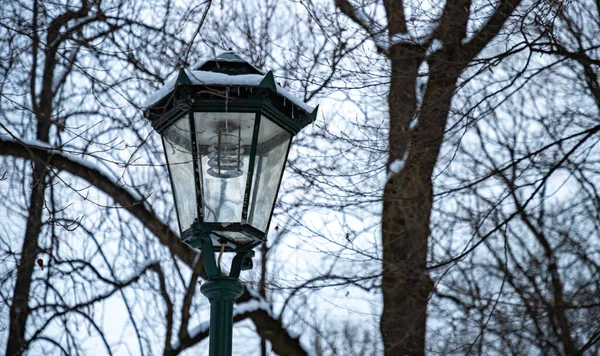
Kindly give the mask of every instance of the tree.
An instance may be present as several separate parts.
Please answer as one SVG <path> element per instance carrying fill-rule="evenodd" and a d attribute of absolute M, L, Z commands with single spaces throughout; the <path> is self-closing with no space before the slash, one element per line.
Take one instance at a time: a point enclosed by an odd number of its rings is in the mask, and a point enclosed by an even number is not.
<path fill-rule="evenodd" d="M 458 328 L 444 324 L 458 336 L 454 342 L 445 344 L 445 352 L 511 353 L 516 354 L 594 354 L 598 352 L 598 325 L 594 320 L 598 314 L 596 253 L 598 240 L 596 194 L 597 181 L 593 178 L 596 164 L 599 103 L 597 92 L 597 68 L 588 66 L 598 58 L 597 46 L 599 10 L 597 4 L 581 2 L 553 8 L 544 3 L 536 4 L 522 21 L 527 30 L 520 33 L 523 45 L 519 57 L 531 58 L 529 62 L 505 62 L 494 68 L 490 76 L 518 79 L 510 85 L 519 89 L 510 95 L 496 94 L 500 85 L 486 87 L 473 97 L 496 97 L 480 107 L 471 137 L 463 139 L 469 144 L 460 144 L 455 167 L 450 174 L 457 184 L 447 189 L 455 193 L 458 208 L 440 208 L 439 214 L 448 214 L 470 226 L 466 229 L 473 237 L 472 244 L 459 251 L 440 239 L 435 240 L 447 249 L 442 256 L 452 251 L 455 256 L 444 262 L 452 266 L 438 286 L 434 310 L 441 310 L 440 321 L 455 312 Z M 444 235 L 455 234 L 462 227 L 447 225 Z"/>
<path fill-rule="evenodd" d="M 59 350 L 68 355 L 102 345 L 109 354 L 124 346 L 114 345 L 114 332 L 97 314 L 117 298 L 128 321 L 126 327 L 137 341 L 137 352 L 176 354 L 204 339 L 208 331 L 200 327 L 189 330 L 191 315 L 198 312 L 197 278 L 203 271 L 195 251 L 181 243 L 166 221 L 173 213 L 161 152 L 139 110 L 141 85 L 153 89 L 148 83 L 164 83 L 165 69 L 172 70 L 185 63 L 195 36 L 210 5 L 210 1 L 197 6 L 182 6 L 169 2 L 83 1 L 75 5 L 36 1 L 32 3 L 17 1 L 6 5 L 2 22 L 2 44 L 3 51 L 1 97 L 2 113 L 0 151 L 3 162 L 3 213 L 2 252 L 4 261 L 2 299 L 11 308 L 7 312 L 6 354 L 14 355 L 34 349 Z M 282 324 L 263 308 L 247 308 L 245 313 L 236 315 L 236 321 L 253 317 L 260 333 L 268 335 Z M 298 341 L 284 331 L 272 347 L 282 353 L 299 348 Z M 261 297 L 247 293 L 240 303 Z M 91 346 L 81 327 L 96 340 Z M 142 325 L 158 325 L 158 331 Z M 149 311 L 148 306 L 155 306 L 156 312 Z"/>
<path fill-rule="evenodd" d="M 409 4 L 402 1 L 384 1 L 385 19 L 381 25 L 367 10 L 344 0 L 335 1 L 339 9 L 372 37 L 379 52 L 388 57 L 391 64 L 390 87 L 388 96 L 389 118 L 388 169 L 392 170 L 394 162 L 404 162 L 403 169 L 389 177 L 383 195 L 382 231 L 383 259 L 382 289 L 384 304 L 381 321 L 381 330 L 385 346 L 385 353 L 389 355 L 410 354 L 423 354 L 425 346 L 427 303 L 434 286 L 428 274 L 427 261 L 431 211 L 433 206 L 433 173 L 442 144 L 453 97 L 456 92 L 460 77 L 482 51 L 499 33 L 518 5 L 520 1 L 501 1 L 489 11 L 481 26 L 469 27 L 469 18 L 480 12 L 468 1 L 448 1 L 437 15 L 437 7 L 421 8 L 419 3 Z M 426 78 L 425 88 L 417 88 L 421 76 Z M 421 10 L 424 15 L 408 17 L 407 10 L 414 14 Z"/>
<path fill-rule="evenodd" d="M 167 23 L 155 26 L 143 21 L 144 6 L 129 7 L 126 2 L 103 2 L 83 1 L 76 7 L 34 1 L 32 5 L 17 1 L 6 5 L 2 24 L 3 60 L 2 69 L 2 154 L 6 163 L 4 198 L 4 215 L 8 221 L 21 211 L 25 219 L 5 228 L 2 236 L 4 260 L 12 259 L 14 267 L 5 268 L 5 280 L 10 281 L 3 289 L 3 298 L 10 306 L 10 326 L 7 337 L 6 354 L 18 354 L 34 345 L 48 343 L 70 354 L 81 347 L 72 328 L 83 321 L 98 333 L 108 347 L 101 328 L 93 317 L 95 304 L 120 292 L 130 314 L 136 306 L 128 302 L 123 290 L 151 271 L 164 283 L 164 276 L 157 262 L 147 263 L 152 251 L 140 249 L 134 238 L 121 242 L 122 250 L 114 256 L 103 247 L 110 240 L 96 235 L 112 220 L 123 235 L 130 236 L 135 227 L 126 228 L 127 219 L 117 219 L 121 213 L 107 213 L 90 225 L 84 225 L 85 205 L 73 210 L 67 207 L 89 200 L 97 204 L 109 206 L 119 204 L 135 216 L 179 257 L 191 264 L 194 253 L 178 242 L 168 226 L 161 223 L 143 202 L 140 194 L 130 187 L 131 181 L 112 170 L 109 174 L 95 165 L 112 162 L 122 164 L 121 175 L 134 163 L 118 155 L 130 149 L 121 137 L 135 144 L 145 140 L 136 129 L 141 123 L 127 120 L 132 110 L 123 104 L 134 100 L 131 83 L 109 69 L 116 68 L 134 69 L 140 75 L 156 78 L 161 74 L 146 68 L 140 68 L 132 50 L 139 47 L 160 48 L 162 42 L 172 43 L 174 48 L 184 45 Z M 129 254 L 142 254 L 144 264 L 122 264 Z M 50 330 L 57 324 L 63 324 L 67 339 L 63 341 Z M 86 181 L 112 198 L 106 199 L 81 184 Z M 21 190 L 28 198 L 25 203 L 16 193 Z M 78 156 L 96 159 L 82 162 Z M 28 163 L 20 158 L 31 160 L 31 174 Z M 75 194 L 63 199 L 66 191 Z M 154 53 L 168 53 L 165 48 Z M 10 238 L 23 235 L 24 240 Z M 125 273 L 125 266 L 134 267 Z"/>
<path fill-rule="evenodd" d="M 598 85 L 595 65 L 597 56 L 597 4 L 544 2 L 448 2 L 443 6 L 413 2 L 359 2 L 335 1 L 336 5 L 356 26 L 324 20 L 322 26 L 338 33 L 357 27 L 371 41 L 375 51 L 389 61 L 389 120 L 387 169 L 389 174 L 383 194 L 382 233 L 382 291 L 384 303 L 380 325 L 386 354 L 422 354 L 426 351 L 425 334 L 446 353 L 496 350 L 501 353 L 508 348 L 516 353 L 548 352 L 547 334 L 561 341 L 551 346 L 555 352 L 572 354 L 588 352 L 597 341 L 596 331 L 590 331 L 585 337 L 577 336 L 589 322 L 582 322 L 581 315 L 589 315 L 595 304 L 588 297 L 596 283 L 594 267 L 585 262 L 594 259 L 577 248 L 575 265 L 585 266 L 585 277 L 578 276 L 579 287 L 565 285 L 566 273 L 557 260 L 567 254 L 552 242 L 556 235 L 530 223 L 538 220 L 531 206 L 551 199 L 545 195 L 571 159 L 591 150 L 590 144 L 597 132 L 596 124 L 585 119 L 599 115 L 594 100 Z M 522 249 L 536 242 L 543 249 L 526 252 L 532 262 L 546 267 L 536 270 L 551 283 L 544 286 L 553 297 L 549 299 L 539 294 L 521 294 L 518 303 L 511 299 L 505 287 L 509 279 L 519 291 L 532 275 L 523 272 Z M 535 336 L 545 340 L 536 346 L 512 326 L 522 320 L 518 308 L 529 308 L 531 318 L 537 311 L 531 304 L 548 306 Z M 480 246 L 515 254 L 516 267 L 510 265 L 510 257 L 496 256 L 495 262 L 500 278 L 479 281 L 490 270 L 480 271 L 478 261 L 483 258 Z M 577 90 L 577 100 L 567 101 L 571 107 L 548 103 L 543 114 L 533 115 L 531 110 L 549 98 L 565 97 L 563 88 L 550 83 L 559 83 L 570 91 Z M 349 178 L 346 185 L 326 183 L 366 202 L 374 197 L 361 189 L 352 190 L 353 183 Z M 523 243 L 519 246 L 491 243 L 510 227 Z M 507 197 L 492 181 L 498 176 L 512 194 L 516 210 L 501 210 Z M 584 246 L 575 225 L 569 233 L 561 232 L 563 243 Z M 576 291 L 585 295 L 586 302 L 567 306 L 562 301 Z M 590 160 L 579 160 L 573 164 L 581 177 L 589 176 Z M 504 327 L 490 332 L 492 318 L 497 311 L 504 319 Z M 596 199 L 587 192 L 577 196 L 582 207 Z M 547 208 L 541 208 L 545 229 L 553 225 Z M 366 132 L 375 133 L 372 116 L 361 128 Z M 508 306 L 516 302 L 511 317 L 496 308 Z M 523 144 L 524 137 L 547 137 L 551 139 Z M 374 77 L 372 69 L 359 68 L 354 70 L 367 77 Z M 470 328 L 472 312 L 477 311 L 480 324 Z M 579 178 L 588 189 L 596 185 L 588 178 Z M 490 334 L 503 338 L 506 343 L 492 343 Z M 376 176 L 375 169 L 356 173 L 363 176 Z M 427 331 L 427 320 L 443 325 Z M 563 220 L 573 216 L 570 212 L 554 215 Z M 567 117 L 578 123 L 572 125 L 557 119 Z M 454 312 L 458 309 L 465 316 L 457 319 Z M 357 139 L 353 147 L 365 148 Z M 431 273 L 435 276 L 436 289 L 431 281 Z M 571 313 L 564 312 L 564 308 L 578 310 Z M 445 287 L 456 292 L 447 295 Z M 348 139 L 348 135 L 341 135 L 338 140 Z M 574 73 L 565 79 L 562 73 Z M 523 235 L 524 225 L 530 234 Z"/>

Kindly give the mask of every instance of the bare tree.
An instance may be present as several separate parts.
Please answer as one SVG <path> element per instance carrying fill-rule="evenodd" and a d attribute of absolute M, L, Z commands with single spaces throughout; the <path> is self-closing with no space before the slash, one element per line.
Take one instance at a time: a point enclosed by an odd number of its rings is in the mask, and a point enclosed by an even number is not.
<path fill-rule="evenodd" d="M 307 213 L 315 207 L 340 211 L 346 217 L 353 214 L 353 208 L 368 206 L 371 201 L 383 200 L 382 227 L 383 253 L 353 248 L 354 233 L 349 223 L 341 224 L 348 242 L 333 237 L 335 233 L 310 230 L 310 234 L 340 245 L 340 250 L 362 254 L 383 264 L 381 329 L 386 354 L 422 354 L 428 349 L 448 353 L 501 352 L 511 345 L 490 342 L 495 337 L 518 342 L 511 350 L 516 354 L 535 351 L 574 354 L 589 352 L 597 341 L 596 328 L 581 315 L 594 315 L 595 302 L 588 299 L 596 283 L 594 262 L 595 248 L 588 253 L 570 251 L 584 260 L 574 263 L 590 271 L 579 277 L 580 288 L 565 282 L 560 260 L 568 259 L 547 233 L 530 222 L 539 220 L 532 209 L 542 202 L 541 214 L 547 230 L 569 214 L 550 215 L 551 197 L 567 187 L 555 188 L 555 178 L 563 169 L 579 171 L 582 189 L 590 191 L 577 196 L 582 207 L 594 203 L 596 185 L 590 177 L 594 160 L 589 158 L 597 135 L 595 93 L 597 89 L 597 5 L 591 3 L 523 2 L 449 2 L 442 6 L 412 2 L 359 2 L 335 1 L 336 6 L 354 25 L 323 14 L 331 10 L 316 3 L 307 7 L 333 42 L 346 32 L 344 46 L 370 45 L 375 57 L 364 48 L 356 49 L 345 59 L 360 56 L 360 60 L 341 62 L 342 71 L 362 80 L 361 94 L 370 93 L 366 87 L 388 86 L 389 132 L 376 122 L 388 114 L 377 109 L 377 97 L 347 97 L 360 105 L 373 99 L 374 105 L 364 104 L 363 120 L 357 123 L 348 120 L 342 132 L 320 126 L 322 138 L 337 155 L 337 167 L 326 164 L 316 167 L 314 175 L 304 173 L 306 186 L 317 185 L 306 204 L 290 203 L 289 214 Z M 536 314 L 537 308 L 529 308 L 531 317 L 546 318 L 534 336 L 544 340 L 535 345 L 511 325 L 520 323 L 520 310 L 505 314 L 497 308 L 508 295 L 508 280 L 517 290 L 536 274 L 548 281 L 551 301 L 541 295 L 520 294 L 521 301 L 513 308 L 527 308 L 528 304 L 549 305 L 545 314 Z M 374 270 L 362 275 L 351 267 L 343 274 L 323 274 L 310 281 L 353 284 L 368 289 L 379 285 L 364 282 L 380 277 Z M 488 245 L 490 252 L 508 251 L 495 257 L 496 279 L 479 269 L 482 250 Z M 576 289 L 581 291 L 590 302 L 569 306 L 573 313 L 559 310 Z M 585 243 L 578 241 L 576 227 L 571 227 L 572 239 L 560 234 L 564 243 L 584 246 L 597 240 L 596 230 L 584 230 L 593 237 Z M 384 166 L 380 163 L 387 150 L 387 175 L 382 197 L 376 188 Z M 518 277 L 525 259 L 547 266 Z M 487 334 L 497 312 L 505 322 L 503 329 Z M 511 242 L 489 243 L 501 234 L 523 241 L 517 248 Z M 470 312 L 458 319 L 449 306 L 454 303 Z M 342 202 L 322 201 L 315 197 L 323 192 L 340 198 Z M 471 328 L 473 310 L 478 312 L 478 326 Z M 516 210 L 508 211 L 503 208 L 509 198 Z M 548 334 L 559 341 L 549 350 Z M 376 65 L 378 55 L 391 67 Z M 530 139 L 546 138 L 523 145 L 524 135 Z M 541 245 L 539 250 L 526 250 L 532 243 Z M 368 159 L 350 151 L 368 152 Z M 582 336 L 583 324 L 592 329 Z M 497 189 L 496 178 L 507 188 Z M 427 322 L 442 325 L 426 328 Z M 339 264 L 341 254 L 331 258 Z M 351 84 L 349 76 L 339 79 Z M 445 293 L 447 287 L 457 294 Z M 425 334 L 431 339 L 426 347 Z M 381 145 L 381 136 L 389 141 Z"/>
<path fill-rule="evenodd" d="M 599 10 L 597 4 L 573 2 L 554 7 L 542 2 L 535 5 L 522 20 L 521 31 L 517 36 L 523 45 L 516 58 L 529 58 L 529 62 L 503 61 L 488 74 L 489 79 L 513 78 L 511 86 L 519 88 L 508 95 L 500 94 L 501 82 L 482 88 L 478 85 L 472 100 L 489 97 L 473 116 L 473 135 L 462 139 L 449 174 L 454 184 L 444 188 L 457 204 L 450 208 L 440 207 L 436 215 L 452 216 L 456 224 L 441 226 L 435 242 L 444 248 L 438 249 L 444 277 L 440 279 L 432 305 L 440 325 L 436 332 L 444 340 L 443 353 L 561 354 L 576 355 L 598 353 L 599 342 L 597 286 L 599 282 L 597 261 L 598 219 L 596 164 L 599 103 L 597 74 L 598 68 L 590 65 L 598 59 Z M 449 243 L 446 236 L 470 234 L 470 244 L 461 246 Z M 458 320 L 453 327 L 445 321 Z"/>
<path fill-rule="evenodd" d="M 433 174 L 443 142 L 453 97 L 457 91 L 460 78 L 486 46 L 500 34 L 506 23 L 519 5 L 519 1 L 501 1 L 493 5 L 471 3 L 467 1 L 447 2 L 442 8 L 434 4 L 425 5 L 420 2 L 386 1 L 382 4 L 365 2 L 364 4 L 342 0 L 334 2 L 338 9 L 347 16 L 372 39 L 376 50 L 390 61 L 388 105 L 389 109 L 388 169 L 391 173 L 384 188 L 382 222 L 383 266 L 382 289 L 384 302 L 381 320 L 381 330 L 387 355 L 424 354 L 427 310 L 428 300 L 434 286 L 428 274 L 428 240 L 430 233 L 430 219 L 433 203 Z M 484 15 L 484 19 L 474 26 L 468 20 Z M 394 166 L 404 164 L 400 171 Z"/>
<path fill-rule="evenodd" d="M 2 181 L 2 261 L 2 301 L 10 308 L 1 308 L 9 321 L 3 338 L 7 354 L 15 355 L 34 350 L 58 350 L 64 354 L 81 353 L 101 345 L 109 355 L 131 346 L 139 354 L 177 354 L 206 338 L 207 330 L 195 317 L 206 304 L 197 292 L 198 280 L 203 272 L 197 253 L 181 242 L 166 221 L 173 221 L 173 206 L 161 151 L 139 109 L 143 96 L 164 81 L 169 73 L 184 65 L 211 5 L 210 1 L 192 5 L 170 2 L 84 1 L 74 5 L 39 1 L 14 1 L 4 7 L 1 31 L 3 57 L 0 89 L 2 113 L 0 147 L 3 162 Z M 283 354 L 305 353 L 297 339 L 291 336 L 263 303 L 261 308 L 245 308 L 235 316 L 236 320 L 253 319 L 259 333 L 270 339 L 274 350 Z M 102 308 L 115 303 L 116 298 L 127 321 L 122 329 L 131 332 L 137 344 L 119 343 L 119 331 L 104 323 Z M 250 290 L 239 302 L 262 299 Z"/>

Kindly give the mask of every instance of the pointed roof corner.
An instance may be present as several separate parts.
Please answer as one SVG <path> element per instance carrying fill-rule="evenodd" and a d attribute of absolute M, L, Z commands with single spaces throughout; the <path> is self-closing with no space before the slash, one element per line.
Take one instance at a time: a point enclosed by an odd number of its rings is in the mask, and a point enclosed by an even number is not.
<path fill-rule="evenodd" d="M 310 114 L 311 119 L 313 122 L 316 121 L 318 113 L 319 105 L 316 105 L 313 110 Z"/>
<path fill-rule="evenodd" d="M 179 70 L 178 78 L 177 79 L 177 83 L 183 85 L 191 85 L 193 84 L 186 72 L 183 68 Z"/>
<path fill-rule="evenodd" d="M 274 91 L 277 91 L 277 85 L 275 81 L 274 76 L 272 71 L 269 71 L 265 76 L 261 82 L 259 83 L 258 87 L 263 88 L 270 89 Z"/>

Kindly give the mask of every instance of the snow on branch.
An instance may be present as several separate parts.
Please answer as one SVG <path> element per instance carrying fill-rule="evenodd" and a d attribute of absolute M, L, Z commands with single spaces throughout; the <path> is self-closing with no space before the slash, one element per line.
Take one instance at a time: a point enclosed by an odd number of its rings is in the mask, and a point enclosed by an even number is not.
<path fill-rule="evenodd" d="M 37 140 L 18 139 L 19 142 L 32 148 L 38 148 L 43 149 L 53 154 L 56 153 L 63 155 L 70 160 L 88 168 L 96 170 L 115 185 L 120 187 L 137 200 L 141 202 L 145 201 L 145 197 L 138 191 L 130 187 L 125 186 L 120 183 L 121 178 L 117 176 L 114 172 L 107 170 L 103 170 L 92 162 L 84 159 L 72 151 L 66 150 L 61 147 L 55 147 L 45 142 Z"/>
<path fill-rule="evenodd" d="M 135 216 L 142 224 L 156 236 L 162 244 L 168 247 L 170 251 L 188 265 L 193 265 L 195 257 L 194 250 L 180 241 L 179 237 L 171 230 L 169 226 L 161 222 L 151 209 L 145 202 L 144 197 L 128 188 L 120 185 L 116 179 L 91 163 L 40 142 L 6 139 L 0 136 L 0 155 L 5 155 L 22 158 L 44 164 L 49 167 L 66 171 L 88 182 L 109 196 L 118 204 Z"/>
<path fill-rule="evenodd" d="M 196 254 L 192 248 L 180 242 L 179 237 L 165 224 L 159 220 L 139 196 L 119 184 L 107 173 L 92 164 L 70 154 L 36 141 L 27 141 L 8 140 L 0 136 L 0 155 L 22 158 L 44 164 L 49 167 L 65 171 L 85 180 L 109 196 L 117 203 L 127 210 L 157 237 L 161 243 L 169 248 L 171 252 L 188 265 L 193 266 Z M 252 298 L 247 301 L 239 304 L 234 311 L 234 321 L 239 321 L 250 317 L 255 324 L 258 333 L 272 343 L 274 352 L 287 355 L 306 355 L 310 354 L 301 344 L 298 338 L 291 335 L 280 319 L 275 319 L 272 315 L 268 303 L 263 299 Z M 186 340 L 184 344 L 193 344 L 208 336 L 209 323 L 203 323 L 194 328 L 193 333 L 196 339 L 192 337 Z M 184 346 L 176 343 L 171 345 L 175 351 Z"/>

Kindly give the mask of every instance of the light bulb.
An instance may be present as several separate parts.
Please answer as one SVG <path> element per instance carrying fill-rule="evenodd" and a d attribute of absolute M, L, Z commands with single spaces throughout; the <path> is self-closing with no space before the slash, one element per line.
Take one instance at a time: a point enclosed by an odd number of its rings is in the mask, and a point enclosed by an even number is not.
<path fill-rule="evenodd" d="M 219 125 L 215 131 L 215 135 L 211 139 L 211 145 L 209 149 L 208 160 L 209 169 L 208 174 L 214 177 L 221 178 L 234 178 L 243 175 L 242 168 L 241 154 L 243 153 L 242 142 L 240 135 L 240 127 L 236 127 L 226 122 Z"/>

